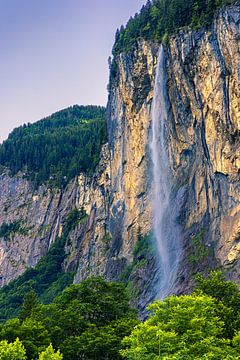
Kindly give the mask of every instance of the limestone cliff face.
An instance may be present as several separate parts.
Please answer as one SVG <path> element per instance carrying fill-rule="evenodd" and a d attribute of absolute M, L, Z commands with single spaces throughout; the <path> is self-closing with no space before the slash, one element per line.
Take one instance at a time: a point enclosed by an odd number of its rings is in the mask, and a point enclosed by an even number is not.
<path fill-rule="evenodd" d="M 109 113 L 108 125 L 109 133 L 109 142 L 111 169 L 111 204 L 109 222 L 109 229 L 111 236 L 117 244 L 116 247 L 116 255 L 120 255 L 126 259 L 130 260 L 132 256 L 132 249 L 137 240 L 138 236 L 148 234 L 151 230 L 152 225 L 151 220 L 151 174 L 149 163 L 150 113 L 150 107 L 153 94 L 154 72 L 155 51 L 146 43 L 142 43 L 133 53 L 121 55 L 118 62 L 119 74 L 119 79 L 117 84 L 111 88 L 108 107 Z"/>
<path fill-rule="evenodd" d="M 191 275 L 196 271 L 221 265 L 227 268 L 232 279 L 239 282 L 240 238 L 240 187 L 239 183 L 240 147 L 240 6 L 236 5 L 225 8 L 217 15 L 212 26 L 208 30 L 182 32 L 170 39 L 170 43 L 165 48 L 167 74 L 168 116 L 166 127 L 169 158 L 174 181 L 172 196 L 177 198 L 180 189 L 184 187 L 186 196 L 179 219 L 183 230 L 184 252 L 183 262 L 179 272 L 177 290 L 182 291 L 190 286 Z M 118 256 L 130 259 L 134 243 L 136 243 L 139 233 L 143 235 L 148 233 L 152 226 L 151 203 L 151 164 L 149 154 L 149 145 L 151 133 L 151 123 L 150 110 L 153 94 L 153 81 L 158 47 L 154 44 L 141 42 L 131 54 L 124 54 L 118 57 L 119 75 L 113 80 L 109 101 L 109 139 L 111 159 L 111 200 L 109 230 L 118 243 Z"/>
<path fill-rule="evenodd" d="M 200 268 L 210 263 L 211 256 L 216 259 L 217 263 L 228 268 L 232 278 L 240 282 L 239 274 L 240 248 L 240 186 L 239 182 L 240 158 L 240 30 L 240 5 L 225 8 L 216 18 L 212 27 L 208 31 L 181 33 L 172 40 L 167 50 L 168 84 L 168 90 L 170 109 L 168 129 L 169 153 L 176 184 L 187 184 L 188 193 L 184 210 L 183 223 L 185 230 L 186 251 L 195 252 L 195 258 L 189 257 Z M 193 248 L 192 240 L 200 233 L 202 244 L 197 244 L 206 254 L 205 258 Z"/>
<path fill-rule="evenodd" d="M 35 192 L 31 185 L 22 175 L 11 177 L 7 172 L 0 177 L 0 225 L 6 224 L 7 226 L 15 224 L 15 229 L 10 230 L 6 236 L 0 237 L 0 270 L 1 286 L 6 284 L 20 275 L 29 267 L 33 267 L 37 264 L 41 257 L 45 255 L 53 242 L 62 235 L 68 214 L 74 209 L 84 209 L 86 217 L 77 227 L 70 232 L 68 241 L 65 249 L 67 257 L 63 265 L 66 271 L 76 271 L 80 260 L 79 270 L 76 276 L 76 282 L 80 277 L 82 266 L 85 277 L 92 273 L 104 276 L 104 272 L 101 268 L 101 259 L 105 256 L 108 238 L 106 228 L 108 209 L 109 160 L 108 149 L 107 145 L 103 147 L 101 161 L 97 171 L 91 179 L 82 174 L 63 189 L 49 189 L 43 185 Z M 98 241 L 101 246 L 100 251 Z"/>
<path fill-rule="evenodd" d="M 140 306 L 144 307 L 156 294 L 153 284 L 157 282 L 157 261 L 153 253 L 147 255 L 145 250 L 139 255 L 135 248 L 139 240 L 152 233 L 152 167 L 149 147 L 151 135 L 151 109 L 158 50 L 158 45 L 147 42 L 140 42 L 131 53 L 120 55 L 117 59 L 117 77 L 111 79 L 108 107 L 108 133 L 109 143 L 103 147 L 101 161 L 95 174 L 91 179 L 82 174 L 63 190 L 50 190 L 43 186 L 35 193 L 28 182 L 21 177 L 11 178 L 7 173 L 0 178 L 0 222 L 10 223 L 21 220 L 20 229 L 7 239 L 0 238 L 0 275 L 4 284 L 22 273 L 26 267 L 34 266 L 50 245 L 61 233 L 68 213 L 75 207 L 86 210 L 87 217 L 70 234 L 66 249 L 67 257 L 64 263 L 65 271 L 76 270 L 75 283 L 91 275 L 102 275 L 109 279 L 119 279 L 129 264 L 135 261 L 134 274 L 130 279 L 141 289 Z M 221 265 L 226 267 L 231 278 L 239 282 L 240 256 L 240 187 L 239 183 L 240 155 L 240 4 L 223 9 L 216 17 L 212 26 L 207 30 L 179 32 L 164 48 L 166 58 L 168 115 L 165 126 L 168 143 L 168 153 L 173 179 L 172 198 L 178 199 L 179 190 L 184 189 L 185 196 L 181 204 L 181 210 L 178 220 L 182 228 L 184 253 L 178 276 L 176 292 L 187 291 L 191 285 L 192 273 Z"/>
<path fill-rule="evenodd" d="M 11 177 L 6 173 L 0 176 L 0 216 L 1 224 L 16 224 L 16 228 L 8 234 L 0 239 L 0 268 L 1 284 L 4 285 L 18 276 L 28 267 L 35 266 L 41 257 L 46 254 L 52 242 L 56 240 L 57 236 L 61 236 L 62 227 L 61 224 L 70 210 L 73 206 L 76 198 L 76 187 L 74 182 L 70 184 L 65 191 L 61 190 L 52 190 L 48 189 L 44 186 L 40 187 L 37 192 L 33 190 L 30 183 L 20 175 L 15 177 Z"/>
<path fill-rule="evenodd" d="M 68 256 L 64 265 L 66 271 L 77 269 L 75 279 L 77 283 L 91 275 L 100 276 L 105 276 L 108 259 L 108 253 L 111 240 L 108 233 L 109 202 L 110 180 L 110 166 L 108 145 L 103 145 L 100 163 L 96 172 L 92 178 L 88 178 L 82 174 L 78 177 L 76 203 L 77 208 L 83 208 L 87 214 L 87 218 L 85 222 L 80 222 L 78 226 L 71 233 L 66 249 Z"/>

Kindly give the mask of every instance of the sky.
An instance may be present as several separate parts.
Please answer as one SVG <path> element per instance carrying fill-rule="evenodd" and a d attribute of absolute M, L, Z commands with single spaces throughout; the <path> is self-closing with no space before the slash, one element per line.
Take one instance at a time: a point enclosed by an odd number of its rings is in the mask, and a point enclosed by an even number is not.
<path fill-rule="evenodd" d="M 139 11 L 146 0 L 0 0 L 0 132 L 0 142 L 7 138 L 10 131 L 21 124 L 36 121 L 56 111 L 75 104 L 87 104 L 106 105 L 107 100 L 108 66 L 108 58 L 111 54 L 116 29 L 127 22 L 129 18 Z"/>

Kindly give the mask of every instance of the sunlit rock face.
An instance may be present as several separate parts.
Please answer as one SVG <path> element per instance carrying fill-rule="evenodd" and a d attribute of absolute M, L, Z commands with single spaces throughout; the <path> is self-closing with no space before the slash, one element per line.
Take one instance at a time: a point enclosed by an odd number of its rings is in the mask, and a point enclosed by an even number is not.
<path fill-rule="evenodd" d="M 239 168 L 240 148 L 239 144 L 240 108 L 240 5 L 228 7 L 218 14 L 212 26 L 207 30 L 181 32 L 170 39 L 170 43 L 165 46 L 167 79 L 168 115 L 166 121 L 166 134 L 168 145 L 168 154 L 173 180 L 171 197 L 177 199 L 180 189 L 184 190 L 185 197 L 181 206 L 181 212 L 178 220 L 183 230 L 184 255 L 179 270 L 175 292 L 187 291 L 191 286 L 192 275 L 196 272 L 222 265 L 226 267 L 232 279 L 239 281 L 239 240 L 240 231 L 239 198 L 240 194 L 239 181 Z M 137 233 L 144 235 L 152 229 L 152 218 L 151 185 L 152 179 L 149 149 L 151 130 L 151 107 L 153 95 L 154 76 L 156 72 L 158 46 L 141 41 L 132 53 L 121 55 L 118 60 L 119 75 L 110 89 L 109 108 L 109 137 L 111 160 L 111 186 L 112 197 L 110 211 L 110 218 L 115 229 L 114 239 L 118 239 L 119 248 L 117 255 L 130 259 L 133 245 L 137 240 Z M 148 277 L 148 273 L 143 271 L 139 276 Z"/>
<path fill-rule="evenodd" d="M 136 269 L 131 281 L 139 288 L 137 304 L 141 309 L 158 295 L 159 274 L 157 257 L 151 254 L 144 263 L 146 255 L 143 251 L 140 258 L 134 258 L 134 248 L 140 239 L 151 233 L 153 226 L 153 170 L 150 145 L 152 137 L 152 109 L 159 45 L 148 42 L 139 42 L 134 50 L 117 58 L 117 76 L 110 82 L 108 109 L 108 144 L 103 147 L 101 161 L 93 177 L 89 178 L 82 174 L 63 190 L 50 190 L 42 187 L 35 193 L 28 182 L 20 177 L 12 178 L 6 174 L 0 178 L 0 220 L 7 223 L 21 219 L 25 228 L 22 234 L 16 233 L 7 241 L 0 239 L 0 275 L 4 284 L 21 274 L 27 267 L 35 265 L 61 233 L 68 213 L 75 207 L 86 210 L 87 217 L 71 233 L 65 249 L 67 256 L 63 265 L 66 271 L 76 271 L 75 282 L 79 282 L 90 275 L 100 275 L 110 279 L 119 279 L 126 268 L 132 261 L 141 262 L 141 267 Z M 211 28 L 197 31 L 183 31 L 171 38 L 169 44 L 164 44 L 167 112 L 165 123 L 165 140 L 167 144 L 166 154 L 168 159 L 171 176 L 170 198 L 180 209 L 176 220 L 181 230 L 183 252 L 173 291 L 178 293 L 190 290 L 194 273 L 223 265 L 232 279 L 239 282 L 240 234 L 240 184 L 239 180 L 240 150 L 240 5 L 227 7 L 217 15 Z"/>
<path fill-rule="evenodd" d="M 150 196 L 152 179 L 150 165 L 150 140 L 151 124 L 150 117 L 154 80 L 154 69 L 156 50 L 152 48 L 148 43 L 143 42 L 130 54 L 123 54 L 118 58 L 119 79 L 112 86 L 110 93 L 108 107 L 109 116 L 108 121 L 109 143 L 111 166 L 111 204 L 109 222 L 109 230 L 112 238 L 119 243 L 116 255 L 120 255 L 126 259 L 130 260 L 132 256 L 132 249 L 137 240 L 138 236 L 148 234 L 152 229 L 151 214 L 152 206 Z"/>

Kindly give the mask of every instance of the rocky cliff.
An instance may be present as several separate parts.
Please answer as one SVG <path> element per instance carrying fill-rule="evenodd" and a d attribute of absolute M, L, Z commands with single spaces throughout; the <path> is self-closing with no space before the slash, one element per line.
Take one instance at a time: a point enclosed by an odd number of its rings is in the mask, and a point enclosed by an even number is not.
<path fill-rule="evenodd" d="M 61 223 L 74 204 L 76 196 L 76 192 L 74 183 L 69 184 L 68 188 L 64 192 L 61 190 L 52 190 L 42 186 L 35 192 L 30 183 L 20 175 L 15 177 L 10 177 L 7 172 L 0 176 L 0 213 L 1 225 L 6 224 L 10 229 L 0 240 L 0 272 L 2 285 L 4 285 L 21 274 L 27 267 L 35 266 L 40 258 L 47 252 L 51 243 L 55 241 L 57 237 L 61 235 L 62 228 Z"/>
<path fill-rule="evenodd" d="M 168 49 L 168 90 L 170 106 L 169 125 L 169 153 L 176 184 L 187 184 L 187 198 L 184 207 L 183 223 L 185 231 L 186 254 L 190 253 L 187 259 L 195 263 L 197 268 L 211 264 L 210 259 L 211 255 L 215 260 L 217 264 L 225 266 L 234 280 L 239 280 L 239 243 L 240 227 L 239 198 L 240 140 L 239 136 L 240 124 L 240 27 L 240 6 L 229 6 L 218 15 L 209 31 L 181 33 L 172 40 Z"/>
<path fill-rule="evenodd" d="M 172 197 L 177 199 L 181 187 L 186 192 L 179 219 L 182 229 L 184 248 L 184 254 L 178 277 L 178 291 L 186 291 L 191 283 L 192 275 L 197 271 L 203 271 L 216 266 L 225 266 L 231 278 L 239 282 L 240 226 L 239 202 L 240 198 L 239 173 L 240 165 L 240 140 L 239 136 L 240 116 L 240 5 L 232 5 L 219 12 L 210 28 L 197 31 L 183 31 L 171 38 L 169 44 L 165 45 L 167 80 L 168 114 L 165 126 L 165 134 L 168 144 L 168 153 L 173 179 Z M 109 131 L 112 177 L 113 203 L 121 204 L 118 219 L 124 208 L 124 215 L 121 226 L 124 239 L 121 251 L 124 257 L 129 258 L 130 250 L 137 237 L 137 233 L 146 234 L 151 230 L 151 166 L 149 154 L 149 140 L 151 132 L 150 108 L 153 95 L 153 79 L 155 71 L 157 48 L 154 44 L 143 42 L 130 54 L 122 54 L 118 60 L 119 75 L 115 80 L 110 93 L 109 108 Z"/>
<path fill-rule="evenodd" d="M 87 218 L 72 230 L 65 248 L 67 255 L 64 265 L 65 271 L 76 270 L 75 281 L 77 282 L 91 274 L 127 281 L 136 296 L 140 296 L 139 305 L 143 306 L 156 296 L 158 276 L 157 261 L 151 241 L 152 217 L 152 168 L 149 145 L 151 136 L 151 108 L 159 45 L 142 41 L 129 53 L 123 53 L 117 57 L 117 76 L 111 79 L 108 107 L 108 133 L 109 143 L 103 147 L 101 161 L 94 176 L 90 178 L 82 174 L 63 190 L 51 190 L 42 186 L 34 193 L 30 184 L 20 176 L 12 178 L 6 173 L 0 178 L 0 221 L 7 224 L 19 221 L 18 228 L 6 238 L 0 240 L 0 273 L 3 285 L 20 274 L 28 267 L 35 265 L 41 256 L 46 253 L 50 245 L 61 233 L 68 214 L 75 207 L 86 210 Z M 165 130 L 168 146 L 168 154 L 173 180 L 171 199 L 178 202 L 180 192 L 185 194 L 181 201 L 178 221 L 181 226 L 184 253 L 178 274 L 175 292 L 188 291 L 194 273 L 221 265 L 225 267 L 232 279 L 239 282 L 240 240 L 240 190 L 239 179 L 240 155 L 240 5 L 231 5 L 218 13 L 211 28 L 196 31 L 188 30 L 179 32 L 164 47 L 166 65 L 168 110 Z"/>

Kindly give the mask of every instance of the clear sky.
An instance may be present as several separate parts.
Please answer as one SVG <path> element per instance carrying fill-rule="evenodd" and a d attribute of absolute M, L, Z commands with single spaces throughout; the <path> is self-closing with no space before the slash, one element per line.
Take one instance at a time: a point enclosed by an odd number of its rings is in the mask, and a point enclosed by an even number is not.
<path fill-rule="evenodd" d="M 147 0 L 0 0 L 0 125 L 1 123 L 0 142 L 7 137 L 8 133 L 15 127 L 21 124 L 35 121 L 58 110 L 74 104 L 98 104 L 105 105 L 107 100 L 108 66 L 107 62 L 114 40 L 115 31 L 140 9 Z"/>

